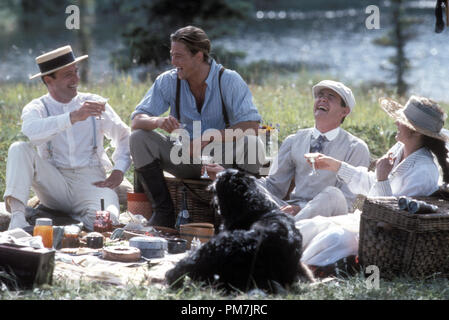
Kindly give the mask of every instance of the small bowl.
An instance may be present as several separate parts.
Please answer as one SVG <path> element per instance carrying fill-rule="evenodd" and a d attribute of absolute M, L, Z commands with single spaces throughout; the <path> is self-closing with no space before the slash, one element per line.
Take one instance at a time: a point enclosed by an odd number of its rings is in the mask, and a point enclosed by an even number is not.
<path fill-rule="evenodd" d="M 167 240 L 168 242 L 168 252 L 169 254 L 173 254 L 184 253 L 186 250 L 187 245 L 187 241 L 184 239 L 174 238 L 176 239 L 171 239 Z"/>
<path fill-rule="evenodd" d="M 86 239 L 87 245 L 89 248 L 98 249 L 103 247 L 103 242 L 104 238 L 103 237 L 100 233 L 94 232 L 87 234 Z"/>

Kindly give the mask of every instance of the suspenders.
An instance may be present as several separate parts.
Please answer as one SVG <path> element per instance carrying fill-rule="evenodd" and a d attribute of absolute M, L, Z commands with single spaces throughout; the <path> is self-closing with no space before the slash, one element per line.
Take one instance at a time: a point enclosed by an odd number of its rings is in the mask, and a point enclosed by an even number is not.
<path fill-rule="evenodd" d="M 228 128 L 230 127 L 229 119 L 223 97 L 221 87 L 221 78 L 223 73 L 225 69 L 226 68 L 222 67 L 219 72 L 219 86 L 220 94 L 222 105 L 222 111 L 225 124 L 225 127 Z M 176 97 L 175 107 L 176 109 L 176 116 L 178 121 L 180 121 L 180 81 L 182 81 L 178 78 L 177 77 Z"/>
<path fill-rule="evenodd" d="M 97 150 L 96 127 L 95 117 L 91 117 L 93 129 L 93 143 L 92 141 L 93 147 L 93 153 L 95 154 Z M 53 148 L 50 140 L 47 143 L 47 148 L 50 158 L 54 157 L 53 156 Z M 48 108 L 46 104 L 45 103 L 43 98 L 40 99 L 40 100 L 44 106 L 47 114 L 47 117 L 50 117 L 50 113 Z"/>

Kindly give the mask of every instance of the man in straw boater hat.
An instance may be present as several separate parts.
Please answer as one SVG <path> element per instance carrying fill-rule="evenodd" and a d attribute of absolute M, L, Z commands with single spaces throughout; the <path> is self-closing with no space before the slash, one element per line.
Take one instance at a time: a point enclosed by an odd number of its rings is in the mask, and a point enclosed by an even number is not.
<path fill-rule="evenodd" d="M 390 117 L 394 119 L 397 127 L 396 144 L 389 149 L 384 156 L 377 161 L 375 172 L 369 172 L 365 167 L 357 167 L 325 155 L 320 155 L 316 160 L 315 164 L 317 168 L 333 172 L 355 193 L 370 196 L 404 196 L 415 197 L 432 195 L 439 187 L 439 171 L 434 159 L 438 160 L 442 173 L 441 181 L 446 184 L 449 182 L 449 173 L 448 152 L 446 144 L 449 140 L 443 132 L 443 127 L 446 115 L 442 108 L 435 102 L 425 97 L 411 96 L 404 106 L 389 98 L 383 98 L 379 100 L 381 108 L 385 110 Z M 344 261 L 357 262 L 356 256 L 358 251 L 358 239 L 360 220 L 360 210 L 356 213 L 334 218 L 319 219 L 315 218 L 297 221 L 296 226 L 304 236 L 302 243 L 306 243 L 302 260 L 305 264 L 326 267 L 317 269 L 324 277 L 334 273 L 337 265 L 341 269 L 346 269 Z"/>
<path fill-rule="evenodd" d="M 89 56 L 75 57 L 70 46 L 65 46 L 37 57 L 36 60 L 41 72 L 29 78 L 41 77 L 49 92 L 39 98 L 33 100 L 25 106 L 22 112 L 22 131 L 30 142 L 15 142 L 9 147 L 6 174 L 6 188 L 4 196 L 7 209 L 12 213 L 9 229 L 29 227 L 27 220 L 25 207 L 29 196 L 30 188 L 34 190 L 42 205 L 50 209 L 66 213 L 72 218 L 83 223 L 86 230 L 93 230 L 96 212 L 101 207 L 101 199 L 104 199 L 105 209 L 110 212 L 113 223 L 117 223 L 119 214 L 119 199 L 115 189 L 123 186 L 124 175 L 131 163 L 129 144 L 130 129 L 114 111 L 104 98 L 95 94 L 77 92 L 79 80 L 77 63 Z M 111 139 L 111 143 L 116 149 L 112 155 L 113 166 L 105 152 L 103 142 L 105 136 Z"/>
<path fill-rule="evenodd" d="M 320 153 L 348 162 L 355 166 L 368 166 L 370 159 L 369 151 L 365 142 L 340 127 L 346 117 L 350 114 L 354 108 L 356 103 L 351 89 L 340 82 L 329 80 L 324 80 L 312 87 L 312 95 L 314 99 L 313 110 L 316 125 L 312 128 L 301 129 L 286 138 L 279 149 L 278 158 L 270 169 L 268 177 L 259 179 L 260 183 L 264 185 L 284 212 L 294 216 L 296 220 L 306 219 L 317 215 L 326 216 L 342 215 L 352 210 L 356 196 L 337 177 L 335 173 L 321 170 L 314 172 L 308 164 L 306 157 Z M 206 167 L 213 174 L 222 170 L 220 166 L 213 164 Z M 292 192 L 288 195 L 293 178 L 296 186 Z M 291 196 L 288 201 L 283 200 L 287 196 Z"/>

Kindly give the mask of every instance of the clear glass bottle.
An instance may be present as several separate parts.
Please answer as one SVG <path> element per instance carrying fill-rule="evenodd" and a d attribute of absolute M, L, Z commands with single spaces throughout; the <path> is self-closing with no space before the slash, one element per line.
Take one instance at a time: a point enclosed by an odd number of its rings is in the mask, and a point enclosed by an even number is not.
<path fill-rule="evenodd" d="M 48 218 L 37 218 L 35 226 L 33 232 L 33 236 L 41 236 L 44 247 L 48 248 L 52 248 L 53 244 L 53 231 L 52 220 Z"/>
<path fill-rule="evenodd" d="M 175 228 L 179 230 L 180 226 L 180 225 L 187 224 L 190 222 L 190 217 L 187 206 L 187 194 L 185 186 L 183 189 L 182 196 L 182 208 L 178 215 L 176 223 Z"/>

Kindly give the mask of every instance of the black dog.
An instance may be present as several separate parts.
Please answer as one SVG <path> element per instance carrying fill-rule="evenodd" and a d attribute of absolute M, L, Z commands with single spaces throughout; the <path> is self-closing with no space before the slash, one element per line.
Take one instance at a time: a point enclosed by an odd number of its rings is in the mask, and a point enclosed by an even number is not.
<path fill-rule="evenodd" d="M 227 291 L 234 290 L 246 291 L 257 288 L 276 293 L 303 277 L 313 281 L 310 271 L 300 263 L 302 252 L 302 236 L 295 226 L 292 218 L 280 211 L 265 189 L 258 184 L 255 178 L 233 169 L 228 169 L 218 175 L 217 180 L 210 187 L 214 193 L 214 201 L 218 206 L 222 219 L 221 232 L 190 255 L 179 262 L 175 267 L 166 273 L 166 280 L 173 288 L 182 285 L 184 276 L 188 275 L 191 279 L 217 285 Z"/>

